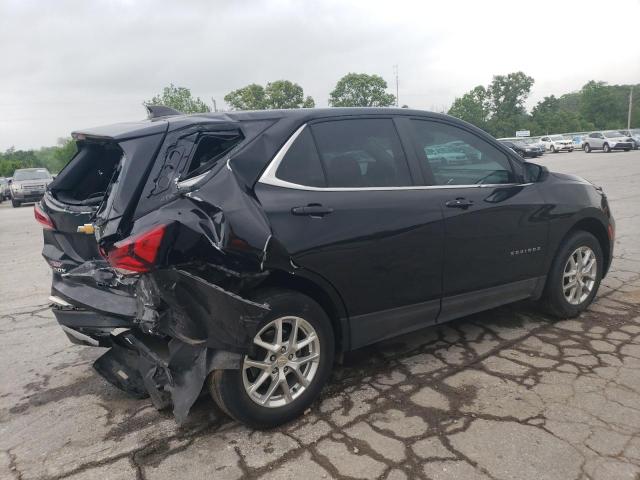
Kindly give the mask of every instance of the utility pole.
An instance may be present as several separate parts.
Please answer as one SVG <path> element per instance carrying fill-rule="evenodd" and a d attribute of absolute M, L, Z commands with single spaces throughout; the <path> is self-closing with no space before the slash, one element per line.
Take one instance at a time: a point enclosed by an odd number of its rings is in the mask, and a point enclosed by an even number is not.
<path fill-rule="evenodd" d="M 399 94 L 398 96 L 399 90 L 399 77 L 398 66 L 397 64 L 393 66 L 393 71 L 395 76 L 396 94 L 396 107 L 400 106 L 399 105 Z"/>
<path fill-rule="evenodd" d="M 628 115 L 627 130 L 630 130 L 631 126 L 631 117 L 633 98 L 633 84 L 630 89 L 629 102 L 628 111 Z"/>
<path fill-rule="evenodd" d="M 214 111 L 215 112 L 217 112 L 217 106 L 216 101 L 212 96 L 212 100 Z"/>

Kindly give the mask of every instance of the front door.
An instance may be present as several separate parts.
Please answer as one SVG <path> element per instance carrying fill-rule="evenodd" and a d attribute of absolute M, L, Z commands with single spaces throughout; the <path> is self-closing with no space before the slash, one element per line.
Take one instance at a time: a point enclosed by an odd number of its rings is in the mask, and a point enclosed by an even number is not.
<path fill-rule="evenodd" d="M 423 205 L 420 191 L 409 189 L 414 183 L 393 119 L 388 118 L 363 118 L 359 119 L 325 121 L 305 126 L 298 134 L 275 171 L 268 170 L 256 187 L 256 193 L 270 220 L 274 238 L 282 244 L 296 265 L 323 277 L 333 285 L 344 301 L 350 318 L 352 347 L 364 345 L 385 337 L 411 330 L 434 322 L 440 308 L 443 237 L 442 209 L 436 204 Z"/>
<path fill-rule="evenodd" d="M 445 238 L 443 280 L 443 303 L 440 319 L 444 320 L 529 296 L 540 284 L 546 257 L 548 224 L 545 217 L 544 201 L 535 184 L 524 184 L 515 172 L 507 154 L 501 147 L 473 132 L 443 121 L 413 119 L 412 124 L 417 152 L 428 183 L 433 187 L 429 195 L 443 208 L 445 223 Z"/>

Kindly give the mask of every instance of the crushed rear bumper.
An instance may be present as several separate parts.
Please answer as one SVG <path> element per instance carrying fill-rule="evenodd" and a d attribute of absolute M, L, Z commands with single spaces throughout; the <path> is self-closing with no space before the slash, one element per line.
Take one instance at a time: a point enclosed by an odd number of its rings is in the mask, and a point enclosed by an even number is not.
<path fill-rule="evenodd" d="M 239 369 L 244 355 L 249 349 L 260 322 L 269 311 L 268 305 L 258 304 L 233 293 L 190 272 L 174 269 L 166 269 L 143 275 L 132 285 L 119 289 L 114 285 L 96 285 L 84 280 L 95 278 L 96 272 L 88 271 L 86 279 L 77 272 L 61 276 L 55 274 L 50 299 L 55 317 L 70 341 L 77 344 L 110 348 L 94 364 L 94 369 L 112 384 L 136 398 L 150 397 L 158 409 L 173 405 L 173 412 L 178 422 L 185 420 L 191 407 L 201 392 L 207 376 L 215 369 Z"/>

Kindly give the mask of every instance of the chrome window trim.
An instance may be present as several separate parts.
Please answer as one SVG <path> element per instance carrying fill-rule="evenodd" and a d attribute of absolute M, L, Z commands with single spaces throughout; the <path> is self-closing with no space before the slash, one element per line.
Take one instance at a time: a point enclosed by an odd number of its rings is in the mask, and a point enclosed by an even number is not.
<path fill-rule="evenodd" d="M 383 191 L 416 190 L 448 189 L 467 188 L 491 188 L 513 186 L 527 186 L 533 183 L 528 183 L 520 184 L 516 183 L 494 184 L 449 185 L 418 185 L 387 187 L 317 187 L 298 184 L 279 179 L 276 175 L 277 170 L 284 157 L 294 142 L 308 125 L 304 124 L 294 132 L 271 160 L 259 179 L 257 183 L 298 190 L 312 191 L 333 192 L 366 191 Z"/>

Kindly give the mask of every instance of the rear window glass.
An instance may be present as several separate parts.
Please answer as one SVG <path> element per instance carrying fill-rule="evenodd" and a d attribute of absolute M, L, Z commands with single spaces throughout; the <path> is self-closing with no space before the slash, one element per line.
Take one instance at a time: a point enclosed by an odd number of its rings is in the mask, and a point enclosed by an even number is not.
<path fill-rule="evenodd" d="M 212 134 L 202 135 L 199 139 L 195 150 L 190 162 L 187 170 L 183 176 L 183 179 L 199 175 L 209 169 L 221 158 L 233 149 L 243 138 L 242 134 L 238 131 L 231 131 Z"/>
<path fill-rule="evenodd" d="M 325 187 L 326 183 L 321 164 L 309 128 L 305 128 L 288 150 L 277 170 L 276 177 L 282 180 L 301 185 L 317 187 Z"/>

